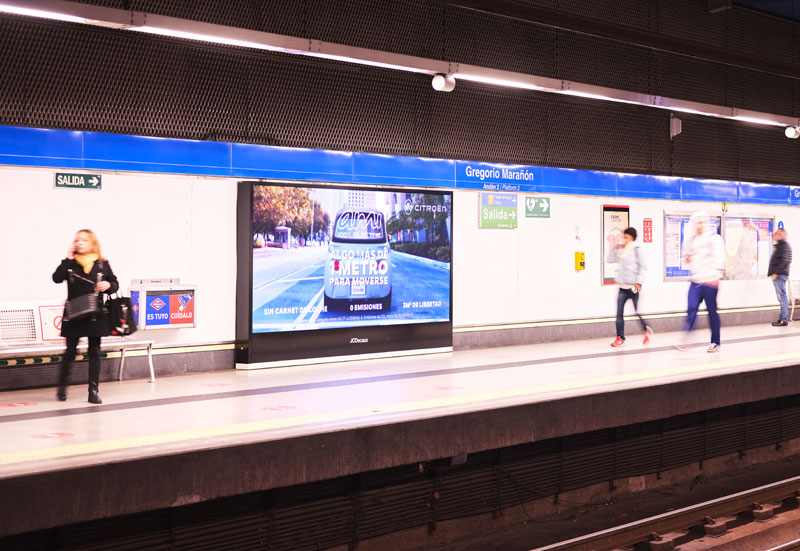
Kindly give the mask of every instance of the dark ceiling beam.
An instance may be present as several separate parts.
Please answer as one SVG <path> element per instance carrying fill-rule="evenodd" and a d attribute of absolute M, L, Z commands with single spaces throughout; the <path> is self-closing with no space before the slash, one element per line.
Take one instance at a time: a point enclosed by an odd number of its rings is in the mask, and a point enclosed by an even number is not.
<path fill-rule="evenodd" d="M 521 4 L 513 0 L 438 0 L 442 4 L 474 10 L 565 30 L 599 37 L 651 49 L 658 50 L 718 63 L 794 78 L 800 78 L 800 67 L 771 59 L 662 35 L 653 32 L 625 27 L 576 15 Z"/>

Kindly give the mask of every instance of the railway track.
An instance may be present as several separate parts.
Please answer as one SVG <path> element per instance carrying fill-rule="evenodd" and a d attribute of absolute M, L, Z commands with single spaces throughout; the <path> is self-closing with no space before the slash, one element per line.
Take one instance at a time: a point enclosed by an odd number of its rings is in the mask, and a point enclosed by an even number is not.
<path fill-rule="evenodd" d="M 800 504 L 800 476 L 798 476 L 665 513 L 547 546 L 537 548 L 531 551 L 613 551 L 625 549 L 648 549 L 652 551 L 668 551 L 677 547 L 676 540 L 688 537 L 689 531 L 705 535 L 719 535 L 724 533 L 733 525 L 741 525 L 752 520 L 766 520 L 783 511 L 797 508 Z M 767 551 L 781 551 L 800 550 L 800 538 L 772 548 Z"/>

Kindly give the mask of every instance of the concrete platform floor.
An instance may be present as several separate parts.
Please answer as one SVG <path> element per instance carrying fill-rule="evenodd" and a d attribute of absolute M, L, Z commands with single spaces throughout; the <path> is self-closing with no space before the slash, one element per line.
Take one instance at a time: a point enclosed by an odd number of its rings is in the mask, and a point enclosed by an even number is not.
<path fill-rule="evenodd" d="M 477 350 L 424 356 L 350 362 L 266 370 L 217 372 L 159 379 L 155 384 L 137 380 L 101 384 L 102 406 L 88 405 L 86 385 L 70 386 L 66 403 L 55 400 L 55 388 L 0 393 L 0 479 L 208 449 L 404 422 L 617 391 L 800 364 L 800 324 L 781 329 L 765 325 L 723 328 L 723 345 L 720 354 L 706 354 L 708 330 L 697 330 L 690 336 L 695 345 L 681 352 L 672 348 L 682 334 L 656 335 L 652 344 L 643 347 L 640 334 L 632 334 L 624 348 L 612 349 L 608 339 Z"/>

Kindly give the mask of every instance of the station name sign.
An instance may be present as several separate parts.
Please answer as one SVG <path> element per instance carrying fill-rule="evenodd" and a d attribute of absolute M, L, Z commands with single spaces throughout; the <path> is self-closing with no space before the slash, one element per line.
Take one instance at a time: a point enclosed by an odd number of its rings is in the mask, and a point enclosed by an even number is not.
<path fill-rule="evenodd" d="M 456 162 L 456 177 L 457 187 L 464 187 L 489 191 L 516 192 L 531 192 L 536 191 L 541 182 L 541 167 L 537 167 L 518 165 L 509 165 L 493 163 L 480 163 L 461 161 Z"/>

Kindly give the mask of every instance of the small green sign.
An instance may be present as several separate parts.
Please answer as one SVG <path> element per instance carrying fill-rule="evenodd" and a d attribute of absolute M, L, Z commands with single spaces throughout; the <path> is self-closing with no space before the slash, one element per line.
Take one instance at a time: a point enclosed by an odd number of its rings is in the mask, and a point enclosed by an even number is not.
<path fill-rule="evenodd" d="M 101 175 L 95 174 L 56 173 L 55 174 L 55 188 L 62 188 L 87 189 L 101 189 L 102 186 Z"/>
<path fill-rule="evenodd" d="M 532 196 L 525 197 L 525 214 L 526 218 L 550 218 L 550 197 Z"/>
<path fill-rule="evenodd" d="M 479 227 L 485 229 L 512 229 L 517 228 L 517 202 L 515 194 L 488 193 L 482 193 L 479 217 Z"/>

